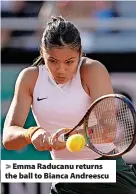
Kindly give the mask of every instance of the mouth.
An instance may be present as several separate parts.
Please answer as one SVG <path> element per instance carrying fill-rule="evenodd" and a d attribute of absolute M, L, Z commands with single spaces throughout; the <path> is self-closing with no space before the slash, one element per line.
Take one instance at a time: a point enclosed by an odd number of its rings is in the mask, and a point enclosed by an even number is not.
<path fill-rule="evenodd" d="M 56 77 L 58 80 L 65 80 L 67 78 L 65 77 L 58 77 L 60 76 Z"/>
<path fill-rule="evenodd" d="M 66 77 L 56 77 L 56 81 L 61 84 L 62 82 L 62 84 L 66 82 Z"/>

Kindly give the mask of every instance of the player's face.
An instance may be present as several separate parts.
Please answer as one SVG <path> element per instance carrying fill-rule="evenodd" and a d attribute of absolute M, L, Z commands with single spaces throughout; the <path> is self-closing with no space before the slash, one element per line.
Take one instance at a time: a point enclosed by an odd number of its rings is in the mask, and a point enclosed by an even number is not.
<path fill-rule="evenodd" d="M 72 79 L 75 74 L 77 70 L 78 65 L 80 58 L 81 55 L 80 54 L 78 51 L 71 49 L 67 47 L 62 47 L 64 48 L 58 48 L 48 49 L 42 48 L 42 55 L 44 59 L 45 64 L 48 70 L 51 74 L 54 79 L 58 84 L 62 84 L 67 82 Z"/>

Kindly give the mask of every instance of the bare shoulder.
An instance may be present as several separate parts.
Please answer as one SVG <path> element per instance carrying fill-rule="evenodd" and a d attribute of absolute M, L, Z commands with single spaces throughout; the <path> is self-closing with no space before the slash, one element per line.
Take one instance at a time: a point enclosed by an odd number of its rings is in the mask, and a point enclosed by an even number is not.
<path fill-rule="evenodd" d="M 101 62 L 87 58 L 85 58 L 87 57 L 83 58 L 83 63 L 81 67 L 81 78 L 83 85 L 84 85 L 88 88 L 88 92 L 92 99 L 92 101 L 93 101 L 100 97 L 100 96 L 113 93 L 112 83 L 111 82 L 110 75 L 105 67 Z"/>
<path fill-rule="evenodd" d="M 83 65 L 81 67 L 81 74 L 82 76 L 86 75 L 90 74 L 89 75 L 94 73 L 95 72 L 102 72 L 100 73 L 105 72 L 107 73 L 108 72 L 104 65 L 99 61 L 91 59 L 87 57 L 83 57 Z"/>
<path fill-rule="evenodd" d="M 18 77 L 18 78 L 31 79 L 29 78 L 34 79 L 38 76 L 38 67 L 26 67 L 28 68 L 24 68 L 20 73 Z M 31 76 L 33 77 L 30 77 Z"/>
<path fill-rule="evenodd" d="M 16 83 L 16 90 L 18 86 L 19 87 L 20 87 L 22 86 L 29 89 L 29 90 L 32 95 L 33 91 L 38 75 L 38 71 L 39 73 L 38 67 L 28 67 L 24 69 L 19 73 Z"/>

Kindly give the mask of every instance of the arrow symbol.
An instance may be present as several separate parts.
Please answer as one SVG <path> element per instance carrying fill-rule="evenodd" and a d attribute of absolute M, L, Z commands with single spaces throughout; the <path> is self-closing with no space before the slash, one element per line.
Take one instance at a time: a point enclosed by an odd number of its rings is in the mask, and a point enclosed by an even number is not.
<path fill-rule="evenodd" d="M 12 166 L 7 164 L 6 165 L 6 169 L 10 168 Z"/>

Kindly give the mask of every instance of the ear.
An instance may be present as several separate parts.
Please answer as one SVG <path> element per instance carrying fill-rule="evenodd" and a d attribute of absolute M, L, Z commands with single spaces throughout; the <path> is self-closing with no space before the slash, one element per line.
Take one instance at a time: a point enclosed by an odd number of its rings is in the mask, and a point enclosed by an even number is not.
<path fill-rule="evenodd" d="M 43 49 L 41 45 L 40 47 L 40 54 L 42 58 L 43 56 Z"/>
<path fill-rule="evenodd" d="M 82 58 L 83 56 L 82 47 L 81 50 L 79 54 L 79 58 Z"/>

